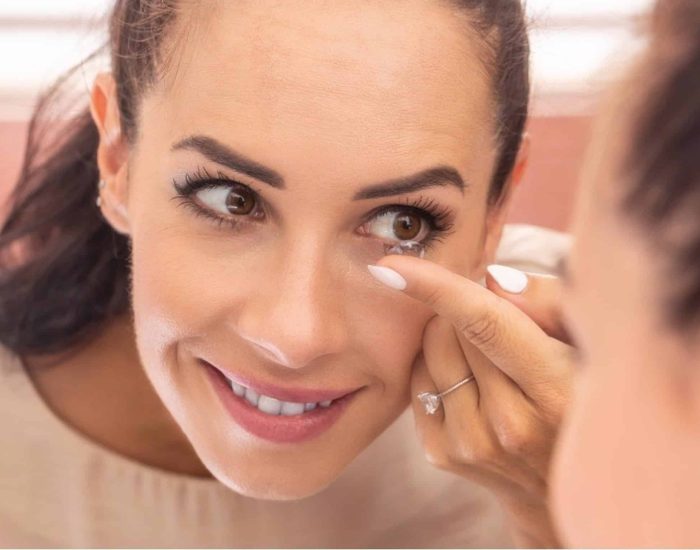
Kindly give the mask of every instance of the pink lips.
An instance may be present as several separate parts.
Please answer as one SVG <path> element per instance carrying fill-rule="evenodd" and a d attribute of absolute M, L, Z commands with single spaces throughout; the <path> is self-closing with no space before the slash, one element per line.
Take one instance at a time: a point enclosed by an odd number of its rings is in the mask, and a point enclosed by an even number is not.
<path fill-rule="evenodd" d="M 203 364 L 222 403 L 234 420 L 250 434 L 275 443 L 299 443 L 319 436 L 337 422 L 361 388 L 347 391 L 319 391 L 278 388 L 263 384 L 249 384 L 239 377 L 235 377 L 242 384 L 266 395 L 286 401 L 301 403 L 334 400 L 329 407 L 317 406 L 314 410 L 291 416 L 265 414 L 245 399 L 234 394 L 226 375 L 205 361 Z"/>

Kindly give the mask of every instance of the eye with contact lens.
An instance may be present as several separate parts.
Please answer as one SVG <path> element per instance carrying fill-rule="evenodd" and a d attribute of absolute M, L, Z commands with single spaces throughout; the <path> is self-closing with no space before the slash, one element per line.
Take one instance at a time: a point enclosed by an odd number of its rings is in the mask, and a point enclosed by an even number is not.
<path fill-rule="evenodd" d="M 425 241 L 429 239 L 431 231 L 427 215 L 408 208 L 400 208 L 394 207 L 376 216 L 369 225 L 368 231 L 376 236 L 386 238 L 388 242 L 383 245 L 384 254 L 412 255 L 418 257 L 424 257 L 427 247 Z"/>
<path fill-rule="evenodd" d="M 425 246 L 421 243 L 413 241 L 407 241 L 398 243 L 386 244 L 384 248 L 385 254 L 390 255 L 394 254 L 397 255 L 409 255 L 421 258 L 424 258 L 425 254 Z"/>

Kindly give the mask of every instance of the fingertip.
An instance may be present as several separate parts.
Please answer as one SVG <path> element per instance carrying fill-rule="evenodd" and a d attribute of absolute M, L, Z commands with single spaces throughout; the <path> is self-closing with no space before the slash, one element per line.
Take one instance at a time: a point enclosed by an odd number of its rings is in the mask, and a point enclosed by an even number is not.
<path fill-rule="evenodd" d="M 389 254 L 376 261 L 373 266 L 385 270 L 389 270 L 400 276 L 407 286 L 415 278 L 425 271 L 426 267 L 429 269 L 432 267 L 429 262 L 423 259 L 411 256 L 398 255 L 394 254 Z"/>
<path fill-rule="evenodd" d="M 367 265 L 368 269 L 370 273 L 376 280 L 393 289 L 402 291 L 406 289 L 407 285 L 406 279 L 399 273 L 393 269 L 385 266 L 375 265 Z"/>
<path fill-rule="evenodd" d="M 411 256 L 395 254 L 387 254 L 374 263 L 378 266 L 388 267 L 397 271 L 409 270 L 412 262 L 414 261 L 423 262 L 425 260 Z"/>
<path fill-rule="evenodd" d="M 529 276 L 524 272 L 508 266 L 493 264 L 487 267 L 487 286 L 491 289 L 494 283 L 498 288 L 508 294 L 516 295 L 520 295 L 524 293 L 528 287 L 529 283 Z"/>

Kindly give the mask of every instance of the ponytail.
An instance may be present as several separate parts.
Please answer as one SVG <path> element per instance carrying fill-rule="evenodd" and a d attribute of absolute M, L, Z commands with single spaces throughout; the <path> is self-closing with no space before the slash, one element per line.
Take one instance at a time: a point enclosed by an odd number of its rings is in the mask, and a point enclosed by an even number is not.
<path fill-rule="evenodd" d="M 63 88 L 80 66 L 76 66 L 40 98 L 30 123 L 25 154 L 19 177 L 7 204 L 7 214 L 0 227 L 0 342 L 18 354 L 42 354 L 60 352 L 85 341 L 110 318 L 126 311 L 128 307 L 129 244 L 127 238 L 115 232 L 105 221 L 95 203 L 99 176 L 96 158 L 99 135 L 87 107 L 72 117 L 52 121 L 47 115 L 56 110 L 66 111 L 59 107 Z"/>

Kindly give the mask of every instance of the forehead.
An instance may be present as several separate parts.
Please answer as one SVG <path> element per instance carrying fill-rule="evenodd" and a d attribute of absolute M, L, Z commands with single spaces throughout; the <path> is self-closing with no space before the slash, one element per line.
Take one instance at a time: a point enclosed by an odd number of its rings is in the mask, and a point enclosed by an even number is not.
<path fill-rule="evenodd" d="M 413 154 L 428 141 L 446 150 L 484 147 L 485 135 L 493 134 L 490 80 L 466 14 L 438 1 L 415 0 L 326 2 L 257 0 L 195 3 L 180 15 L 174 63 L 155 95 L 157 108 L 168 113 L 163 120 L 181 129 L 207 126 L 211 133 L 229 136 L 244 129 L 249 143 L 262 138 L 270 146 L 288 147 L 305 143 L 313 147 L 364 147 Z"/>

